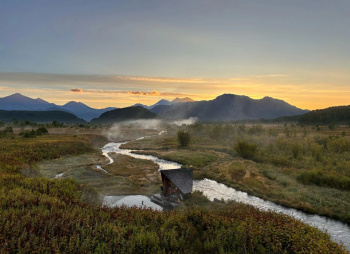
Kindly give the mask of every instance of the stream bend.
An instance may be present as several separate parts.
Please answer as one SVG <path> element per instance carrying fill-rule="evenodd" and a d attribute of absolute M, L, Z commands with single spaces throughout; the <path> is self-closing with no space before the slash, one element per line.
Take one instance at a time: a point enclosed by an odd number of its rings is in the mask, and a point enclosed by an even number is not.
<path fill-rule="evenodd" d="M 350 226 L 340 221 L 323 216 L 321 216 L 314 214 L 309 214 L 293 208 L 287 208 L 269 201 L 267 201 L 257 197 L 249 195 L 245 192 L 239 191 L 210 179 L 200 180 L 194 181 L 193 190 L 197 190 L 203 192 L 204 195 L 211 200 L 218 199 L 231 200 L 251 205 L 263 211 L 272 211 L 288 215 L 328 233 L 335 242 L 343 243 L 346 249 L 350 252 Z M 111 164 L 115 161 L 107 154 L 113 153 L 126 155 L 138 159 L 150 160 L 159 165 L 159 170 L 173 169 L 180 168 L 182 165 L 178 163 L 161 159 L 155 156 L 138 154 L 132 153 L 137 150 L 121 149 L 120 146 L 129 142 L 129 141 L 125 142 L 121 142 L 117 143 L 113 142 L 108 143 L 102 148 L 102 152 L 109 160 Z M 105 197 L 104 204 L 106 205 L 117 202 L 110 202 L 113 197 L 109 196 Z"/>

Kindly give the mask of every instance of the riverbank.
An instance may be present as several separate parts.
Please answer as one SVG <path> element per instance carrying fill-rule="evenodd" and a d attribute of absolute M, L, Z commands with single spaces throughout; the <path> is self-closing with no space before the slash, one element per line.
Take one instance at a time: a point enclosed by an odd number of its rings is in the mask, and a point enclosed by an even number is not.
<path fill-rule="evenodd" d="M 315 158 L 310 158 L 312 153 L 306 150 L 304 155 L 301 150 L 297 159 L 287 157 L 282 153 L 292 153 L 289 146 L 292 141 L 283 137 L 265 137 L 266 134 L 250 135 L 256 142 L 260 142 L 262 147 L 259 156 L 266 154 L 266 149 L 274 150 L 276 146 L 286 147 L 273 153 L 277 157 L 281 158 L 281 164 L 273 163 L 259 157 L 255 159 L 246 159 L 237 155 L 233 148 L 237 138 L 246 138 L 249 131 L 247 127 L 245 133 L 233 136 L 224 140 L 210 138 L 210 134 L 217 125 L 202 127 L 202 131 L 198 132 L 193 131 L 190 127 L 186 127 L 191 134 L 193 133 L 191 144 L 187 149 L 178 149 L 175 130 L 167 135 L 129 142 L 121 147 L 128 149 L 134 149 L 138 153 L 153 155 L 163 159 L 177 162 L 194 168 L 194 179 L 212 179 L 234 188 L 276 203 L 308 212 L 335 218 L 348 223 L 350 222 L 350 191 L 311 184 L 305 184 L 297 179 L 305 172 L 312 171 L 314 164 L 319 165 Z M 302 129 L 298 129 L 296 140 L 302 139 Z M 340 160 L 346 166 L 347 156 Z M 332 156 L 332 152 L 330 151 L 321 156 Z M 310 139 L 310 147 L 314 147 L 314 141 Z M 279 136 L 278 131 L 285 131 L 281 128 L 275 130 Z M 307 150 L 307 144 L 304 145 Z"/>
<path fill-rule="evenodd" d="M 194 184 L 193 190 L 202 192 L 204 195 L 212 200 L 222 200 L 240 202 L 254 206 L 265 211 L 272 211 L 278 213 L 282 213 L 296 218 L 304 222 L 327 232 L 332 238 L 334 240 L 345 245 L 350 250 L 350 228 L 347 224 L 321 216 L 308 214 L 298 210 L 287 208 L 265 200 L 252 196 L 247 195 L 247 193 L 241 192 L 212 180 L 205 179 L 195 181 Z M 109 157 L 112 153 L 123 154 L 136 158 L 147 158 L 151 161 L 158 164 L 160 168 L 165 166 L 171 165 L 172 161 L 161 161 L 156 157 L 152 155 L 143 155 L 141 151 L 137 153 L 133 153 L 133 150 L 125 149 L 120 149 L 120 147 L 127 146 L 130 142 L 116 143 L 112 142 L 105 145 L 103 149 L 105 156 Z M 189 152 L 185 154 L 195 162 L 199 159 L 197 157 Z M 212 158 L 220 158 L 219 154 L 217 157 L 212 155 Z M 205 164 L 206 160 L 198 160 Z M 174 168 L 181 166 L 176 164 L 174 164 Z M 137 202 L 132 204 L 140 206 Z M 142 141 L 146 139 L 139 139 L 135 141 L 143 140 Z M 134 199 L 130 195 L 130 200 Z M 214 206 L 218 206 L 217 202 Z M 200 207 L 204 207 L 202 203 Z M 209 207 L 207 203 L 205 207 Z M 114 198 L 120 198 L 118 196 Z M 107 197 L 112 199 L 113 197 Z"/>

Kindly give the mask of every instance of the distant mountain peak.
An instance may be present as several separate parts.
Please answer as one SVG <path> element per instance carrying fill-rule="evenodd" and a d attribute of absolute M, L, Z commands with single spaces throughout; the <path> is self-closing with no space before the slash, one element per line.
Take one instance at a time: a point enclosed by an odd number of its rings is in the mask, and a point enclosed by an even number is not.
<path fill-rule="evenodd" d="M 171 102 L 171 103 L 175 103 L 186 102 L 194 102 L 194 100 L 188 97 L 182 98 L 177 97 L 172 101 Z"/>
<path fill-rule="evenodd" d="M 4 97 L 5 98 L 11 99 L 24 98 L 30 98 L 19 93 L 14 93 L 14 94 Z"/>
<path fill-rule="evenodd" d="M 88 106 L 83 103 L 74 101 L 69 101 L 69 102 L 63 105 L 64 106 L 74 106 L 78 105 L 83 106 L 83 105 L 86 106 Z"/>
<path fill-rule="evenodd" d="M 147 105 L 139 103 L 135 103 L 137 104 L 132 105 L 132 107 L 136 107 L 139 106 L 143 107 L 147 109 L 149 108 Z"/>
<path fill-rule="evenodd" d="M 162 105 L 170 105 L 171 103 L 170 101 L 163 99 L 160 100 L 156 103 L 148 107 L 148 109 L 151 109 L 157 106 Z"/>
<path fill-rule="evenodd" d="M 46 101 L 39 99 L 33 99 L 29 97 L 23 95 L 19 93 L 14 93 L 14 94 L 1 98 L 0 99 L 0 109 L 5 110 L 42 110 L 53 106 L 55 104 L 51 104 Z"/>

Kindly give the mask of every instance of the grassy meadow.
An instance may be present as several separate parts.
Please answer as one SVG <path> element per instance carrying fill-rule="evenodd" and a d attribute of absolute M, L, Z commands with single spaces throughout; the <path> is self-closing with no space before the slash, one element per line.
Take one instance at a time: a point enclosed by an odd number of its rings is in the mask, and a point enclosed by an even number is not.
<path fill-rule="evenodd" d="M 350 224 L 350 126 L 313 126 L 303 127 L 292 124 L 270 125 L 199 124 L 180 128 L 191 134 L 191 144 L 186 148 L 179 148 L 176 134 L 179 128 L 169 127 L 168 134 L 147 139 L 130 142 L 122 147 L 143 150 L 139 153 L 152 154 L 164 159 L 175 161 L 194 168 L 194 175 L 196 179 L 209 178 L 246 192 L 280 204 L 339 219 Z"/>
<path fill-rule="evenodd" d="M 116 191 L 127 193 L 151 194 L 158 191 L 157 167 L 152 163 L 120 155 L 114 157 L 119 163 L 105 166 L 108 174 L 96 169 L 93 165 L 106 163 L 99 150 L 107 140 L 103 129 L 77 128 L 48 128 L 49 134 L 27 138 L 17 132 L 8 133 L 0 138 L 0 253 L 178 253 L 347 253 L 342 247 L 331 241 L 327 234 L 287 216 L 270 212 L 262 212 L 250 206 L 236 203 L 221 203 L 214 205 L 196 191 L 180 210 L 161 212 L 146 209 L 121 207 L 112 209 L 100 206 L 100 194 Z M 299 175 L 309 170 L 302 167 L 298 175 L 289 172 L 286 166 L 277 166 L 270 162 L 263 162 L 259 159 L 263 150 L 259 142 L 256 154 L 250 159 L 242 159 L 233 150 L 234 140 L 214 138 L 204 136 L 214 125 L 205 125 L 200 127 L 196 125 L 185 129 L 191 133 L 192 139 L 190 147 L 183 149 L 178 148 L 176 137 L 177 127 L 169 127 L 168 134 L 134 142 L 129 145 L 191 166 L 194 166 L 196 178 L 207 177 L 232 185 L 248 189 L 259 194 L 264 185 L 272 191 L 280 181 L 279 174 L 288 180 L 309 188 L 325 188 L 298 180 Z M 152 129 L 137 132 L 127 127 L 119 139 L 126 140 L 129 136 L 153 134 Z M 248 142 L 258 142 L 258 135 L 247 135 Z M 338 195 L 346 191 L 336 188 L 328 188 Z M 65 177 L 59 179 L 52 179 L 55 175 L 64 172 Z M 263 134 L 260 138 L 276 140 L 280 137 L 269 137 Z M 272 165 L 271 172 L 266 170 Z"/>

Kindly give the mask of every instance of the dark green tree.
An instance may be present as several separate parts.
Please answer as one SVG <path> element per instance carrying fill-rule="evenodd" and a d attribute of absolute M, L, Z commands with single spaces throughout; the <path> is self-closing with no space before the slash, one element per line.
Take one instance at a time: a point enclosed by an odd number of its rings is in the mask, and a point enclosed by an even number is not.
<path fill-rule="evenodd" d="M 183 130 L 179 130 L 177 134 L 177 137 L 180 147 L 188 147 L 191 139 L 191 137 L 189 133 Z"/>

